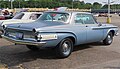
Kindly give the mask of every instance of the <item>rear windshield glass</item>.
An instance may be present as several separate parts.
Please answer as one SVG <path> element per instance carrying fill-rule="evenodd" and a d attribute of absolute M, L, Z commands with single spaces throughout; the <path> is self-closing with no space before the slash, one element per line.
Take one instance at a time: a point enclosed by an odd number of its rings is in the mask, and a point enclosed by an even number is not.
<path fill-rule="evenodd" d="M 64 13 L 52 12 L 47 12 L 45 13 L 41 16 L 39 20 L 46 21 L 52 21 L 65 22 L 68 20 L 69 14 L 68 13 Z"/>

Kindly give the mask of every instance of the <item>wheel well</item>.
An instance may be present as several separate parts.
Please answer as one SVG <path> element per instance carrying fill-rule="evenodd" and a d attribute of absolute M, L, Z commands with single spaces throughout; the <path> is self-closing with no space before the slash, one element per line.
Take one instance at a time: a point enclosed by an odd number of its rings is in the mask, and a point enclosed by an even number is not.
<path fill-rule="evenodd" d="M 109 31 L 112 32 L 113 37 L 115 35 L 115 31 L 113 30 Z"/>
<path fill-rule="evenodd" d="M 66 38 L 70 38 L 73 42 L 74 45 L 75 43 L 75 38 L 71 36 Z"/>

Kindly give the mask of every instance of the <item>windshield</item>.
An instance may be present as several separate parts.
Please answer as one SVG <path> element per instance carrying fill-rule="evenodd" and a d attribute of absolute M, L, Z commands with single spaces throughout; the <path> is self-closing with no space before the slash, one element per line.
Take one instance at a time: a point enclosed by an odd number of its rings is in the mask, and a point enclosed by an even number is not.
<path fill-rule="evenodd" d="M 68 20 L 69 14 L 68 13 L 64 13 L 52 12 L 47 12 L 45 13 L 41 16 L 39 20 L 46 21 L 52 21 L 65 22 Z"/>
<path fill-rule="evenodd" d="M 24 15 L 24 13 L 19 13 L 15 15 L 12 19 L 22 19 L 22 18 Z"/>

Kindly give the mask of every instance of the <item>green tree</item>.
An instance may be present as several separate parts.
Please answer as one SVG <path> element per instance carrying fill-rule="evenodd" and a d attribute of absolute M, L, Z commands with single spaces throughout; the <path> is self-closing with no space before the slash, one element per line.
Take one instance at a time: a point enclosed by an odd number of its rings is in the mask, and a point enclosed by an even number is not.
<path fill-rule="evenodd" d="M 108 9 L 108 5 L 106 4 L 101 8 L 104 9 Z"/>
<path fill-rule="evenodd" d="M 90 3 L 86 3 L 85 6 L 86 9 L 91 9 L 92 8 L 92 4 Z"/>
<path fill-rule="evenodd" d="M 92 8 L 93 9 L 101 9 L 102 6 L 103 5 L 97 2 L 94 2 Z"/>

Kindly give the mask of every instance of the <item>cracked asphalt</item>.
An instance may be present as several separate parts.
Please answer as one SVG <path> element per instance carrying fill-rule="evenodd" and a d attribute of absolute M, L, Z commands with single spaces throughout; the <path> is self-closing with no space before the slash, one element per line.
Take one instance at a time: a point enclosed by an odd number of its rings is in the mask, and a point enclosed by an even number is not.
<path fill-rule="evenodd" d="M 114 40 L 112 44 L 108 46 L 106 46 L 101 43 L 93 43 L 89 44 L 81 45 L 74 47 L 74 51 L 72 53 L 69 57 L 64 59 L 60 59 L 56 58 L 55 53 L 52 49 L 41 49 L 38 51 L 30 51 L 30 50 L 25 47 L 27 46 L 21 45 L 15 45 L 12 43 L 2 38 L 0 38 L 0 69 L 4 67 L 8 68 L 9 69 L 120 69 L 120 35 L 115 37 L 114 36 Z M 116 15 L 115 14 L 112 18 L 112 24 L 117 25 L 120 29 L 120 17 Z M 106 20 L 106 18 L 104 17 L 99 17 L 97 18 L 98 22 L 105 22 Z M 119 32 L 120 34 L 120 31 Z"/>

